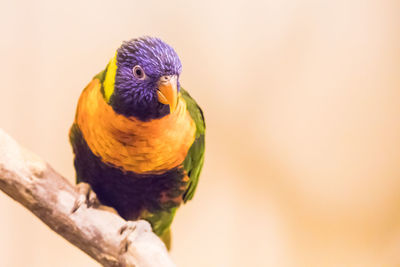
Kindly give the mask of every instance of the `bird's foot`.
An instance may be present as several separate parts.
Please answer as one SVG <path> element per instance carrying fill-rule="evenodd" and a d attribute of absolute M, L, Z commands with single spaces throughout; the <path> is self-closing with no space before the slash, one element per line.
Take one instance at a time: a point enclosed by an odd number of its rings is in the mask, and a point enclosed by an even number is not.
<path fill-rule="evenodd" d="M 96 207 L 100 205 L 100 203 L 95 193 L 92 189 L 90 185 L 88 183 L 80 182 L 81 183 L 77 184 L 76 189 L 79 195 L 75 202 L 71 212 L 72 213 L 76 212 L 80 207 L 85 206 L 89 208 L 90 207 Z"/>
<path fill-rule="evenodd" d="M 119 230 L 119 234 L 124 236 L 123 237 L 120 246 L 120 254 L 122 254 L 128 251 L 129 246 L 131 243 L 131 242 L 128 237 L 136 228 L 137 226 L 137 222 L 133 221 L 127 221 Z"/>
<path fill-rule="evenodd" d="M 132 240 L 134 240 L 138 238 L 144 232 L 151 232 L 152 230 L 151 226 L 148 222 L 143 220 L 138 220 L 140 221 L 127 221 L 125 225 L 122 226 L 119 230 L 119 234 L 122 235 L 122 240 L 120 244 L 120 254 L 126 253 L 128 251 L 129 247 L 132 243 Z M 130 235 L 134 232 L 133 236 Z"/>

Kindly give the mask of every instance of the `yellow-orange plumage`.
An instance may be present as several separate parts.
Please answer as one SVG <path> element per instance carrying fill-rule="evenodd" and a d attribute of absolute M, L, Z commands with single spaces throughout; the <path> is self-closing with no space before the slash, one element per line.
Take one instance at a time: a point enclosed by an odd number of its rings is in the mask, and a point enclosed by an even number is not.
<path fill-rule="evenodd" d="M 94 79 L 85 89 L 80 97 L 75 120 L 79 127 L 88 145 L 93 153 L 101 158 L 103 162 L 108 163 L 120 168 L 125 171 L 131 171 L 137 173 L 148 173 L 157 174 L 176 167 L 183 162 L 189 149 L 193 143 L 195 138 L 196 126 L 189 113 L 186 108 L 186 104 L 183 98 L 179 96 L 177 106 L 175 112 L 159 119 L 155 119 L 145 122 L 139 120 L 132 117 L 126 117 L 116 113 L 112 108 L 105 100 L 101 92 L 101 85 L 99 79 Z"/>
<path fill-rule="evenodd" d="M 157 38 L 145 37 L 128 41 L 123 43 L 105 69 L 96 76 L 83 91 L 79 100 L 74 123 L 70 131 L 70 140 L 75 155 L 74 162 L 78 183 L 88 183 L 103 205 L 111 206 L 126 220 L 144 219 L 151 223 L 154 232 L 163 239 L 168 247 L 170 240 L 170 225 L 179 206 L 192 198 L 196 189 L 204 160 L 205 134 L 205 126 L 203 112 L 193 98 L 180 85 L 181 63 L 174 49 Z"/>

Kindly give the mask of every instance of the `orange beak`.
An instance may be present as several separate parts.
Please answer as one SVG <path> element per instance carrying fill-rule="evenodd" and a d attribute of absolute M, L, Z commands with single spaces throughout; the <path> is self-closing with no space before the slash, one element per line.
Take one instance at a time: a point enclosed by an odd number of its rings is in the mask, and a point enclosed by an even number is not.
<path fill-rule="evenodd" d="M 170 113 L 172 113 L 176 110 L 178 94 L 177 89 L 177 76 L 173 75 L 173 76 L 169 75 L 167 76 L 163 76 L 159 79 L 158 88 L 157 95 L 158 93 L 158 101 L 163 104 L 169 105 L 170 109 Z"/>

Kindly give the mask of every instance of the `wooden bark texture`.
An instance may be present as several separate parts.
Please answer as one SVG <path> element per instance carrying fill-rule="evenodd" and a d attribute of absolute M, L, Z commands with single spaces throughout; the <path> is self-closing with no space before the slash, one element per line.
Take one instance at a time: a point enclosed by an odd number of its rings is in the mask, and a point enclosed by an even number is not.
<path fill-rule="evenodd" d="M 0 189 L 16 201 L 22 204 L 53 230 L 104 266 L 167 267 L 175 266 L 170 257 L 163 242 L 152 232 L 150 224 L 145 221 L 130 222 L 129 224 L 135 226 L 121 234 L 120 229 L 128 223 L 119 216 L 101 206 L 96 208 L 83 205 L 73 212 L 73 207 L 79 195 L 75 187 L 59 174 L 48 164 L 31 152 L 18 145 L 16 141 L 0 129 Z"/>

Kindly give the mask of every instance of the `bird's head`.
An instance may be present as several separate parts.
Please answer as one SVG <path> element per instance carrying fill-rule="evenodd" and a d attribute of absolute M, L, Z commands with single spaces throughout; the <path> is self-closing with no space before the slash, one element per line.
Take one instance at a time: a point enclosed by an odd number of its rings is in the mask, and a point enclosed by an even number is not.
<path fill-rule="evenodd" d="M 177 103 L 178 93 L 180 89 L 179 81 L 179 77 L 182 67 L 178 56 L 172 47 L 157 38 L 147 37 L 144 37 L 124 42 L 117 51 L 115 56 L 108 64 L 103 85 L 103 93 L 106 100 L 113 108 L 118 113 L 127 116 L 133 116 L 144 121 L 160 118 L 171 113 L 175 110 Z"/>

